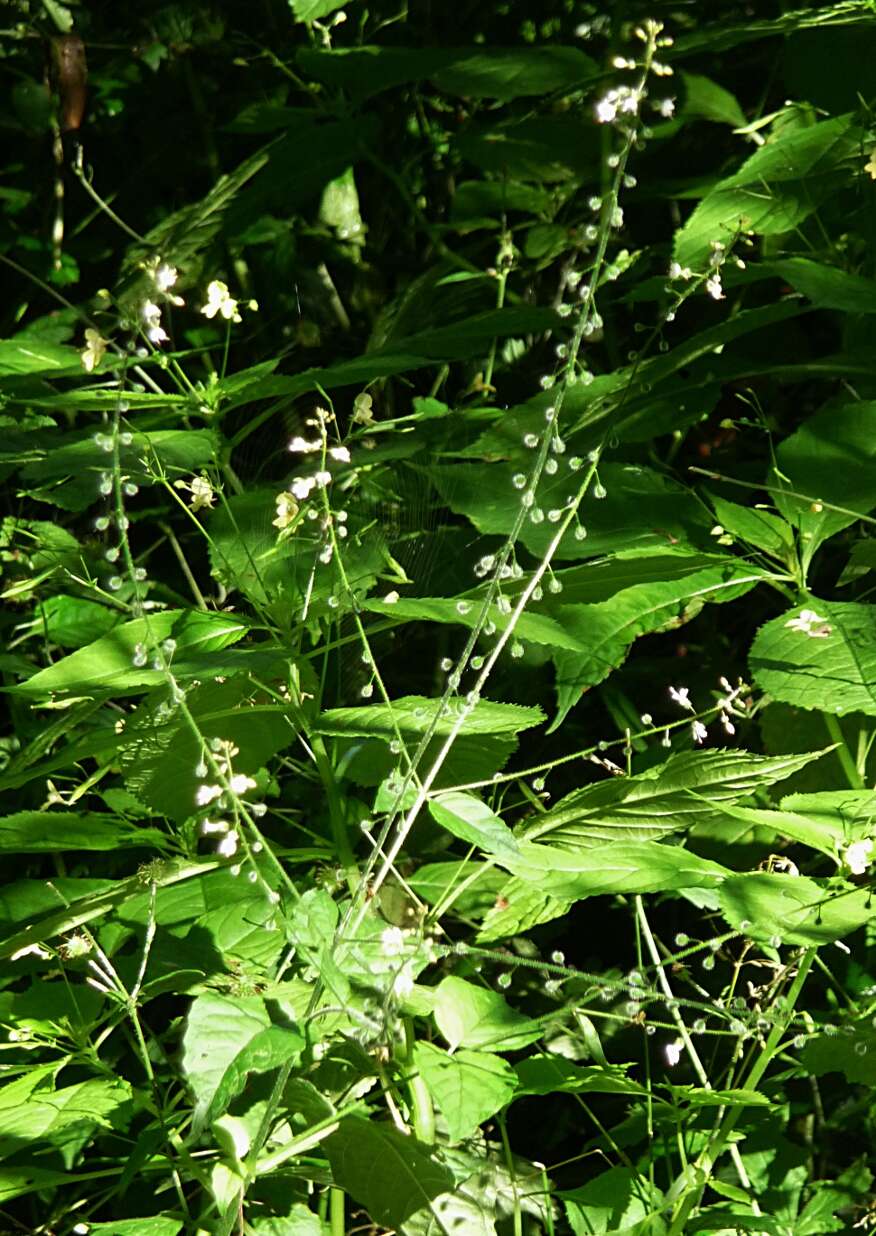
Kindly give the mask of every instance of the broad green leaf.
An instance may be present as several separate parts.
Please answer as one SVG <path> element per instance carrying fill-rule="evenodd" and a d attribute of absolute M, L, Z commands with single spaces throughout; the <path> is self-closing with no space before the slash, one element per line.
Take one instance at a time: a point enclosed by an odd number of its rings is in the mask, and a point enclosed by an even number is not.
<path fill-rule="evenodd" d="M 876 401 L 862 401 L 842 406 L 830 404 L 808 419 L 800 429 L 782 442 L 777 450 L 778 470 L 773 478 L 775 502 L 783 515 L 799 527 L 806 549 L 804 561 L 808 561 L 825 540 L 854 522 L 857 514 L 866 514 L 876 506 Z M 782 492 L 786 487 L 804 496 L 793 497 Z M 823 503 L 833 503 L 843 510 L 832 510 Z"/>
<path fill-rule="evenodd" d="M 776 938 L 784 943 L 810 946 L 831 942 L 851 933 L 872 918 L 871 895 L 868 890 L 855 888 L 841 879 L 815 880 L 806 877 L 762 872 L 729 876 L 719 888 L 718 895 L 721 911 L 731 927 L 754 939 L 769 941 Z"/>
<path fill-rule="evenodd" d="M 763 550 L 773 557 L 786 562 L 792 560 L 794 545 L 792 528 L 785 520 L 769 511 L 740 505 L 711 493 L 709 501 L 715 513 L 718 524 L 736 540 Z"/>
<path fill-rule="evenodd" d="M 509 48 L 488 47 L 468 52 L 432 75 L 433 82 L 442 90 L 465 97 L 490 98 L 506 102 L 516 98 L 536 96 L 571 90 L 581 86 L 596 73 L 596 67 L 592 59 L 576 48 L 560 46 L 538 46 Z"/>
<path fill-rule="evenodd" d="M 513 1010 L 501 995 L 487 988 L 478 986 L 460 978 L 451 976 L 442 980 L 437 989 L 434 1012 L 435 1023 L 453 1052 L 460 1047 L 483 1048 L 489 1051 L 505 1051 L 518 1049 L 540 1037 L 544 1031 L 541 1023 Z"/>
<path fill-rule="evenodd" d="M 135 665 L 135 655 L 140 648 L 153 655 L 157 644 L 172 637 L 176 644 L 171 660 L 174 676 L 180 677 L 180 664 L 186 656 L 221 651 L 247 634 L 248 624 L 235 616 L 210 612 L 166 610 L 124 623 L 96 641 L 76 651 L 9 690 L 18 695 L 63 697 L 68 696 L 136 693 L 166 683 L 163 670 L 150 668 L 148 660 L 144 666 Z"/>
<path fill-rule="evenodd" d="M 200 732 L 194 733 L 188 720 L 177 712 L 167 715 L 169 693 L 157 690 L 129 715 L 118 757 L 127 788 L 154 811 L 182 823 L 195 812 L 197 790 L 204 780 L 197 771 L 203 757 L 203 740 L 218 739 L 231 742 L 237 748 L 232 767 L 236 774 L 254 775 L 272 756 L 295 740 L 283 705 L 260 703 L 245 675 L 240 675 L 221 682 L 208 681 L 192 687 L 187 694 L 187 707 Z"/>
<path fill-rule="evenodd" d="M 56 377 L 81 375 L 82 371 L 80 350 L 34 337 L 26 332 L 8 339 L 0 340 L 0 378 L 17 377 L 28 375 L 41 375 Z"/>
<path fill-rule="evenodd" d="M 555 652 L 558 710 L 549 732 L 557 729 L 585 691 L 603 681 L 625 658 L 632 643 L 643 634 L 676 628 L 695 617 L 706 603 L 724 603 L 743 595 L 764 578 L 761 571 L 729 557 L 723 565 L 712 567 L 681 580 L 634 586 L 601 603 L 585 606 L 564 606 L 559 616 L 563 626 L 587 649 L 584 653 Z"/>
<path fill-rule="evenodd" d="M 629 1066 L 614 1065 L 606 1066 L 579 1065 L 557 1054 L 536 1054 L 516 1063 L 514 1067 L 518 1083 L 517 1095 L 545 1095 L 553 1093 L 597 1093 L 647 1095 L 647 1087 L 625 1076 Z"/>
<path fill-rule="evenodd" d="M 593 76 L 596 68 L 592 59 L 576 48 L 557 46 L 541 47 L 417 48 L 364 46 L 330 51 L 301 50 L 298 54 L 298 63 L 307 73 L 333 85 L 342 87 L 361 100 L 393 87 L 430 77 L 441 90 L 470 97 L 497 99 L 504 101 L 574 88 Z M 331 0 L 292 0 L 292 4 L 311 7 Z"/>
<path fill-rule="evenodd" d="M 831 1033 L 821 1032 L 807 1042 L 800 1053 L 800 1061 L 804 1068 L 815 1077 L 834 1072 L 842 1073 L 848 1083 L 876 1086 L 876 1032 L 871 1022 L 863 1022 L 853 1025 L 844 1025 L 840 1034 L 834 1026 Z"/>
<path fill-rule="evenodd" d="M 256 1219 L 252 1225 L 253 1236 L 327 1236 L 327 1228 L 316 1214 L 302 1201 L 291 1206 L 286 1217 Z"/>
<path fill-rule="evenodd" d="M 453 835 L 478 847 L 486 853 L 500 856 L 518 853 L 518 845 L 510 829 L 480 800 L 470 794 L 457 791 L 449 791 L 429 800 L 429 811 L 437 823 Z"/>
<path fill-rule="evenodd" d="M 213 1093 L 203 1120 L 208 1124 L 225 1112 L 233 1099 L 242 1092 L 249 1074 L 269 1072 L 278 1068 L 300 1054 L 306 1043 L 300 1034 L 286 1027 L 268 1026 L 255 1034 L 229 1062 Z"/>
<path fill-rule="evenodd" d="M 776 273 L 820 308 L 834 309 L 852 313 L 876 313 L 876 281 L 804 257 L 794 257 L 769 263 L 768 268 Z"/>
<path fill-rule="evenodd" d="M 674 257 L 681 265 L 701 272 L 707 268 L 714 241 L 730 247 L 741 232 L 770 235 L 791 231 L 811 214 L 835 190 L 851 161 L 859 157 L 862 135 L 850 116 L 840 116 L 800 129 L 783 130 L 751 155 L 739 172 L 722 180 L 710 191 L 675 236 Z"/>
<path fill-rule="evenodd" d="M 460 916 L 477 921 L 481 919 L 494 904 L 502 886 L 507 883 L 507 875 L 490 863 L 469 859 L 425 864 L 408 878 L 408 883 L 420 897 L 431 905 L 435 904 L 452 890 L 464 885 L 458 896 L 453 897 L 453 904 Z"/>
<path fill-rule="evenodd" d="M 680 847 L 652 841 L 619 843 L 569 852 L 551 846 L 521 841 L 519 858 L 496 860 L 523 880 L 529 880 L 554 897 L 576 900 L 603 893 L 621 893 L 669 892 L 692 887 L 717 888 L 728 875 L 726 868 L 697 856 Z"/>
<path fill-rule="evenodd" d="M 68 1186 L 74 1178 L 72 1173 L 29 1166 L 25 1167 L 9 1166 L 0 1163 L 0 1202 L 5 1203 L 15 1198 L 29 1193 L 46 1191 L 59 1187 Z"/>
<path fill-rule="evenodd" d="M 178 1236 L 183 1226 L 183 1220 L 159 1216 L 131 1219 L 125 1219 L 89 1224 L 89 1235 L 104 1236 Z"/>
<path fill-rule="evenodd" d="M 21 482 L 37 497 L 69 510 L 80 511 L 100 500 L 100 483 L 111 468 L 112 460 L 97 440 L 101 435 L 89 430 L 63 435 L 55 432 L 54 440 L 46 436 L 42 449 L 32 453 L 37 456 L 20 470 Z M 162 472 L 171 482 L 214 464 L 217 451 L 217 437 L 212 429 L 193 430 L 160 429 L 153 432 L 133 432 L 130 443 L 119 447 L 120 467 L 126 478 L 144 487 L 156 484 L 156 477 Z M 103 434 L 104 443 L 110 439 Z"/>
<path fill-rule="evenodd" d="M 366 611 L 401 620 L 428 621 L 445 624 L 458 624 L 472 630 L 479 622 L 483 607 L 481 598 L 474 597 L 457 600 L 446 598 L 403 598 L 390 602 L 374 599 L 365 602 L 362 607 Z M 525 642 L 584 652 L 586 645 L 569 633 L 555 618 L 533 611 L 524 611 L 514 625 L 515 635 Z M 511 615 L 502 613 L 496 605 L 490 605 L 485 621 L 491 622 L 497 631 L 505 631 L 511 620 Z"/>
<path fill-rule="evenodd" d="M 23 1142 L 46 1143 L 63 1152 L 74 1149 L 82 1144 L 96 1127 L 123 1129 L 130 1118 L 131 1085 L 120 1079 L 92 1079 L 56 1089 L 45 1070 L 34 1070 L 33 1074 L 28 1074 L 0 1088 L 0 1158 L 6 1158 L 19 1152 Z"/>
<path fill-rule="evenodd" d="M 514 1095 L 517 1079 L 511 1066 L 500 1057 L 488 1052 L 460 1049 L 451 1055 L 426 1041 L 415 1045 L 413 1060 L 433 1099 L 446 1119 L 450 1141 L 456 1142 L 471 1136 L 483 1122 L 509 1103 Z"/>
<path fill-rule="evenodd" d="M 62 595 L 55 595 L 41 602 L 38 617 L 42 633 L 47 640 L 64 648 L 77 649 L 93 641 L 95 637 L 106 633 L 119 624 L 123 617 L 122 612 L 87 598 Z"/>
<path fill-rule="evenodd" d="M 349 1116 L 341 1120 L 339 1128 L 324 1141 L 323 1146 L 330 1163 L 334 1182 L 366 1209 L 373 1221 L 394 1229 L 405 1230 L 406 1222 L 418 1211 L 431 1208 L 436 1198 L 453 1189 L 454 1175 L 436 1156 L 431 1148 L 389 1126 L 355 1116 Z"/>
<path fill-rule="evenodd" d="M 422 734 L 434 727 L 434 733 L 441 736 L 449 734 L 464 715 L 462 733 L 483 735 L 512 734 L 542 723 L 544 716 L 539 708 L 495 702 L 482 699 L 472 706 L 460 698 L 451 698 L 438 717 L 440 701 L 420 696 L 408 696 L 392 701 L 390 707 L 379 705 L 332 709 L 321 713 L 317 732 L 332 736 L 378 736 L 391 740 L 397 730 L 408 734 Z"/>
<path fill-rule="evenodd" d="M 616 777 L 572 792 L 521 830 L 526 840 L 549 840 L 551 844 L 574 851 L 587 846 L 597 846 L 607 841 L 647 841 L 721 816 L 715 804 L 735 801 L 791 775 L 821 756 L 824 752 L 797 755 L 761 756 L 738 750 L 724 751 L 690 751 L 670 755 L 666 761 L 632 777 Z"/>
<path fill-rule="evenodd" d="M 813 600 L 765 624 L 758 632 L 748 657 L 754 681 L 774 699 L 804 708 L 837 713 L 858 712 L 876 716 L 876 606 L 859 603 Z"/>
<path fill-rule="evenodd" d="M 710 530 L 703 509 L 687 490 L 649 469 L 610 463 L 599 469 L 600 478 L 607 492 L 602 500 L 587 494 L 579 510 L 580 522 L 588 531 L 585 540 L 576 539 L 573 526 L 562 539 L 556 557 L 576 560 L 635 547 L 649 548 L 654 554 L 679 541 L 687 542 L 699 535 L 705 541 Z M 520 513 L 523 494 L 514 481 L 522 466 L 513 463 L 435 465 L 429 474 L 452 511 L 465 515 L 482 534 L 509 535 Z M 582 477 L 579 460 L 570 452 L 555 475 L 542 478 L 534 506 L 546 514 L 563 508 L 570 497 L 574 497 Z M 547 518 L 535 524 L 527 517 L 520 532 L 520 541 L 535 555 L 542 557 L 556 533 L 556 525 Z M 522 433 L 511 448 L 523 450 Z M 538 412 L 543 427 L 543 407 Z M 504 453 L 506 442 L 497 447 Z"/>
<path fill-rule="evenodd" d="M 265 1031 L 271 1022 L 262 999 L 249 996 L 236 996 L 232 999 L 212 993 L 196 996 L 187 1015 L 182 1044 L 182 1067 L 196 1100 L 193 1119 L 195 1129 L 203 1129 L 212 1104 L 230 1068 L 248 1045 Z"/>
<path fill-rule="evenodd" d="M 342 7 L 343 0 L 289 0 L 289 4 L 296 19 L 303 22 L 310 22 L 326 17 Z"/>
<path fill-rule="evenodd" d="M 660 1222 L 658 1215 L 663 1208 L 663 1196 L 649 1184 L 647 1177 L 626 1167 L 612 1167 L 578 1189 L 566 1190 L 561 1194 L 567 1220 L 574 1236 L 602 1236 L 606 1233 L 621 1233 L 627 1236 L 644 1236 L 649 1225 L 655 1233 L 667 1229 L 654 1226 Z M 650 1218 L 648 1225 L 642 1223 Z"/>
<path fill-rule="evenodd" d="M 158 829 L 146 826 L 138 826 L 105 813 L 63 811 L 25 811 L 0 818 L 0 850 L 23 853 L 58 852 L 73 850 L 104 851 L 125 848 L 154 847 L 163 849 L 169 844 L 170 838 Z"/>
<path fill-rule="evenodd" d="M 566 914 L 575 900 L 574 896 L 565 897 L 555 896 L 532 879 L 512 877 L 501 884 L 485 914 L 476 940 L 481 944 L 512 936 L 521 935 L 534 926 L 552 921 Z"/>
<path fill-rule="evenodd" d="M 682 119 L 703 119 L 736 127 L 740 127 L 746 125 L 746 118 L 736 98 L 722 86 L 705 76 L 682 72 L 680 76 L 684 89 L 684 101 L 679 113 Z"/>

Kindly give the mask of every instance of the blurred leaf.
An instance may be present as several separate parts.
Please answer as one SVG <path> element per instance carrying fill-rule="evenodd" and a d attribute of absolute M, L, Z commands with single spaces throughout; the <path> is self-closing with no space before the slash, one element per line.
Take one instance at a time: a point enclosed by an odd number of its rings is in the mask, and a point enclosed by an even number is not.
<path fill-rule="evenodd" d="M 680 117 L 685 118 L 703 119 L 736 127 L 740 127 L 746 125 L 746 118 L 736 98 L 722 86 L 707 77 L 686 72 L 680 74 L 684 89 L 684 102 L 680 110 Z"/>
<path fill-rule="evenodd" d="M 24 811 L 0 818 L 0 849 L 22 853 L 59 852 L 73 850 L 104 851 L 122 848 L 156 847 L 163 850 L 170 844 L 170 838 L 158 829 L 144 826 L 137 826 L 103 813 L 63 811 Z"/>
<path fill-rule="evenodd" d="M 408 696 L 391 702 L 391 707 L 373 705 L 328 710 L 320 715 L 317 732 L 327 735 L 380 736 L 390 740 L 398 730 L 404 733 L 421 734 L 432 728 L 441 701 L 418 696 Z M 434 734 L 445 736 L 454 728 L 460 716 L 465 716 L 461 732 L 465 734 L 512 734 L 542 723 L 544 716 L 539 708 L 501 703 L 480 699 L 473 706 L 458 698 L 451 698 L 435 725 Z"/>
<path fill-rule="evenodd" d="M 871 893 L 865 889 L 857 890 L 841 879 L 813 880 L 802 876 L 757 872 L 744 875 L 730 875 L 719 888 L 718 895 L 721 911 L 731 927 L 751 938 L 763 941 L 779 940 L 783 943 L 810 946 L 829 943 L 853 932 L 871 918 Z"/>

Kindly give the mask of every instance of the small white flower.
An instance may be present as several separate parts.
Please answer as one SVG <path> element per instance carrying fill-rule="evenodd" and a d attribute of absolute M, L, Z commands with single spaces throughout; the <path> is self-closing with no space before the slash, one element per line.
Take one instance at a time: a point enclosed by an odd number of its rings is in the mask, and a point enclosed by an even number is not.
<path fill-rule="evenodd" d="M 85 347 L 80 354 L 81 363 L 86 372 L 91 373 L 98 367 L 107 349 L 108 343 L 96 330 L 89 328 L 85 330 Z"/>
<path fill-rule="evenodd" d="M 207 805 L 211 802 L 220 797 L 223 792 L 222 787 L 217 785 L 201 785 L 196 792 L 196 805 L 202 807 Z"/>
<path fill-rule="evenodd" d="M 156 288 L 160 293 L 165 293 L 176 284 L 178 277 L 178 273 L 175 267 L 166 262 L 161 262 L 157 267 L 155 271 L 154 280 Z"/>
<path fill-rule="evenodd" d="M 221 835 L 229 831 L 229 825 L 227 821 L 222 820 L 212 821 L 208 819 L 204 819 L 200 826 L 200 831 L 203 836 L 214 835 Z"/>
<path fill-rule="evenodd" d="M 199 311 L 210 320 L 218 314 L 223 318 L 237 323 L 241 321 L 237 299 L 231 296 L 227 286 L 223 281 L 215 280 L 208 285 L 207 292 L 207 302 Z"/>
<path fill-rule="evenodd" d="M 665 98 L 657 102 L 656 107 L 659 114 L 665 118 L 669 118 L 673 116 L 675 108 L 675 101 L 671 98 Z"/>
<path fill-rule="evenodd" d="M 699 720 L 694 720 L 691 725 L 691 732 L 694 743 L 701 744 L 708 736 L 708 732 L 706 726 Z"/>
<path fill-rule="evenodd" d="M 708 279 L 705 286 L 708 293 L 713 299 L 718 300 L 724 299 L 724 295 L 720 275 L 716 273 Z"/>
<path fill-rule="evenodd" d="M 402 999 L 410 995 L 414 987 L 414 980 L 406 965 L 397 975 L 394 980 L 392 990 L 395 996 Z"/>
<path fill-rule="evenodd" d="M 671 700 L 685 710 L 693 712 L 694 710 L 689 698 L 689 689 L 685 687 L 676 688 L 670 686 L 669 695 Z"/>
<path fill-rule="evenodd" d="M 611 123 L 616 118 L 617 112 L 617 104 L 610 93 L 597 103 L 596 108 L 596 118 L 599 123 Z"/>
<path fill-rule="evenodd" d="M 347 463 L 351 462 L 351 457 L 349 449 L 345 446 L 336 446 L 329 449 L 328 453 L 335 461 Z"/>
<path fill-rule="evenodd" d="M 237 852 L 238 844 L 237 834 L 234 832 L 229 832 L 219 840 L 216 852 L 221 857 L 229 858 L 234 856 Z"/>
<path fill-rule="evenodd" d="M 233 793 L 238 796 L 245 794 L 248 790 L 256 787 L 256 781 L 247 775 L 237 774 L 230 777 L 230 788 Z"/>
<path fill-rule="evenodd" d="M 297 515 L 299 510 L 298 504 L 290 493 L 284 491 L 276 496 L 276 517 L 271 524 L 282 531 L 292 523 Z"/>
<path fill-rule="evenodd" d="M 873 842 L 870 838 L 849 843 L 844 852 L 843 859 L 851 874 L 856 875 L 864 875 L 871 862 L 871 856 L 873 849 Z"/>
<path fill-rule="evenodd" d="M 382 598 L 384 604 L 390 605 L 395 604 L 399 601 L 400 597 L 398 591 L 392 590 Z"/>
<path fill-rule="evenodd" d="M 400 928 L 396 926 L 390 926 L 383 931 L 380 938 L 382 951 L 388 957 L 397 955 L 405 951 L 405 943 L 406 939 L 404 931 Z"/>
<path fill-rule="evenodd" d="M 314 477 L 294 477 L 290 487 L 290 491 L 293 496 L 300 501 L 306 500 L 316 485 L 316 481 Z"/>
<path fill-rule="evenodd" d="M 832 628 L 825 618 L 818 615 L 815 611 L 804 609 L 795 617 L 789 620 L 784 624 L 786 628 L 798 631 L 811 638 L 828 638 L 832 632 Z"/>
<path fill-rule="evenodd" d="M 316 472 L 313 478 L 316 485 L 322 488 L 328 485 L 332 479 L 331 473 L 325 470 L 321 470 Z"/>
<path fill-rule="evenodd" d="M 181 480 L 174 481 L 174 486 L 179 489 L 183 489 L 189 492 L 191 496 L 190 506 L 192 511 L 196 512 L 202 509 L 211 509 L 215 500 L 215 495 L 211 481 L 204 475 L 191 478 L 193 479 L 189 482 Z"/>
<path fill-rule="evenodd" d="M 288 449 L 291 452 L 304 453 L 312 453 L 320 450 L 322 444 L 319 440 L 312 442 L 307 441 L 301 435 L 297 435 L 289 442 Z"/>
<path fill-rule="evenodd" d="M 10 956 L 10 961 L 16 961 L 31 955 L 35 956 L 42 960 L 48 959 L 51 955 L 42 945 L 36 943 L 31 945 L 22 947 Z"/>
<path fill-rule="evenodd" d="M 663 1050 L 664 1057 L 667 1067 L 673 1067 L 677 1065 L 681 1057 L 683 1045 L 681 1039 L 677 1039 L 672 1042 L 665 1044 Z"/>
<path fill-rule="evenodd" d="M 147 337 L 153 344 L 168 340 L 168 336 L 161 325 L 161 310 L 153 301 L 145 301 L 140 310 Z"/>

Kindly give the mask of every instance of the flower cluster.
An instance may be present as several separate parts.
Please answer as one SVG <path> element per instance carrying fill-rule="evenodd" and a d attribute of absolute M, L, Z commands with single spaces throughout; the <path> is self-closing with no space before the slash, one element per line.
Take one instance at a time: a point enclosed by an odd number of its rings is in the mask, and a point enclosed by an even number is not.
<path fill-rule="evenodd" d="M 197 807 L 204 808 L 215 804 L 220 811 L 234 811 L 240 799 L 257 785 L 256 781 L 248 775 L 233 772 L 232 761 L 239 753 L 239 748 L 230 742 L 214 738 L 211 743 L 214 767 L 220 783 L 210 783 L 206 781 L 208 769 L 203 761 L 196 770 L 199 777 L 204 779 L 196 791 L 195 802 Z M 201 820 L 200 831 L 203 836 L 216 836 L 218 840 L 216 851 L 219 856 L 229 858 L 237 853 L 240 838 L 233 825 L 225 818 L 213 819 L 205 818 Z M 257 804 L 252 808 L 255 815 L 264 813 L 263 805 Z"/>

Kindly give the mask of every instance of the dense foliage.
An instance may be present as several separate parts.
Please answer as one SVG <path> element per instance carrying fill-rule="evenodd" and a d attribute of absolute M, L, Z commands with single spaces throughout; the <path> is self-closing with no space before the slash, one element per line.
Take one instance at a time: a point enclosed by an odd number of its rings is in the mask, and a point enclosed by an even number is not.
<path fill-rule="evenodd" d="M 870 110 L 876 18 L 871 0 L 805 8 L 773 3 L 589 3 L 341 4 L 334 0 L 144 4 L 15 0 L 0 38 L 6 81 L 0 256 L 6 290 L 0 344 L 2 668 L 0 975 L 0 1222 L 6 1231 L 66 1236 L 309 1236 L 396 1232 L 404 1236 L 671 1236 L 700 1231 L 805 1236 L 875 1227 L 876 946 L 869 886 L 876 834 L 876 727 L 874 239 L 876 128 Z"/>

